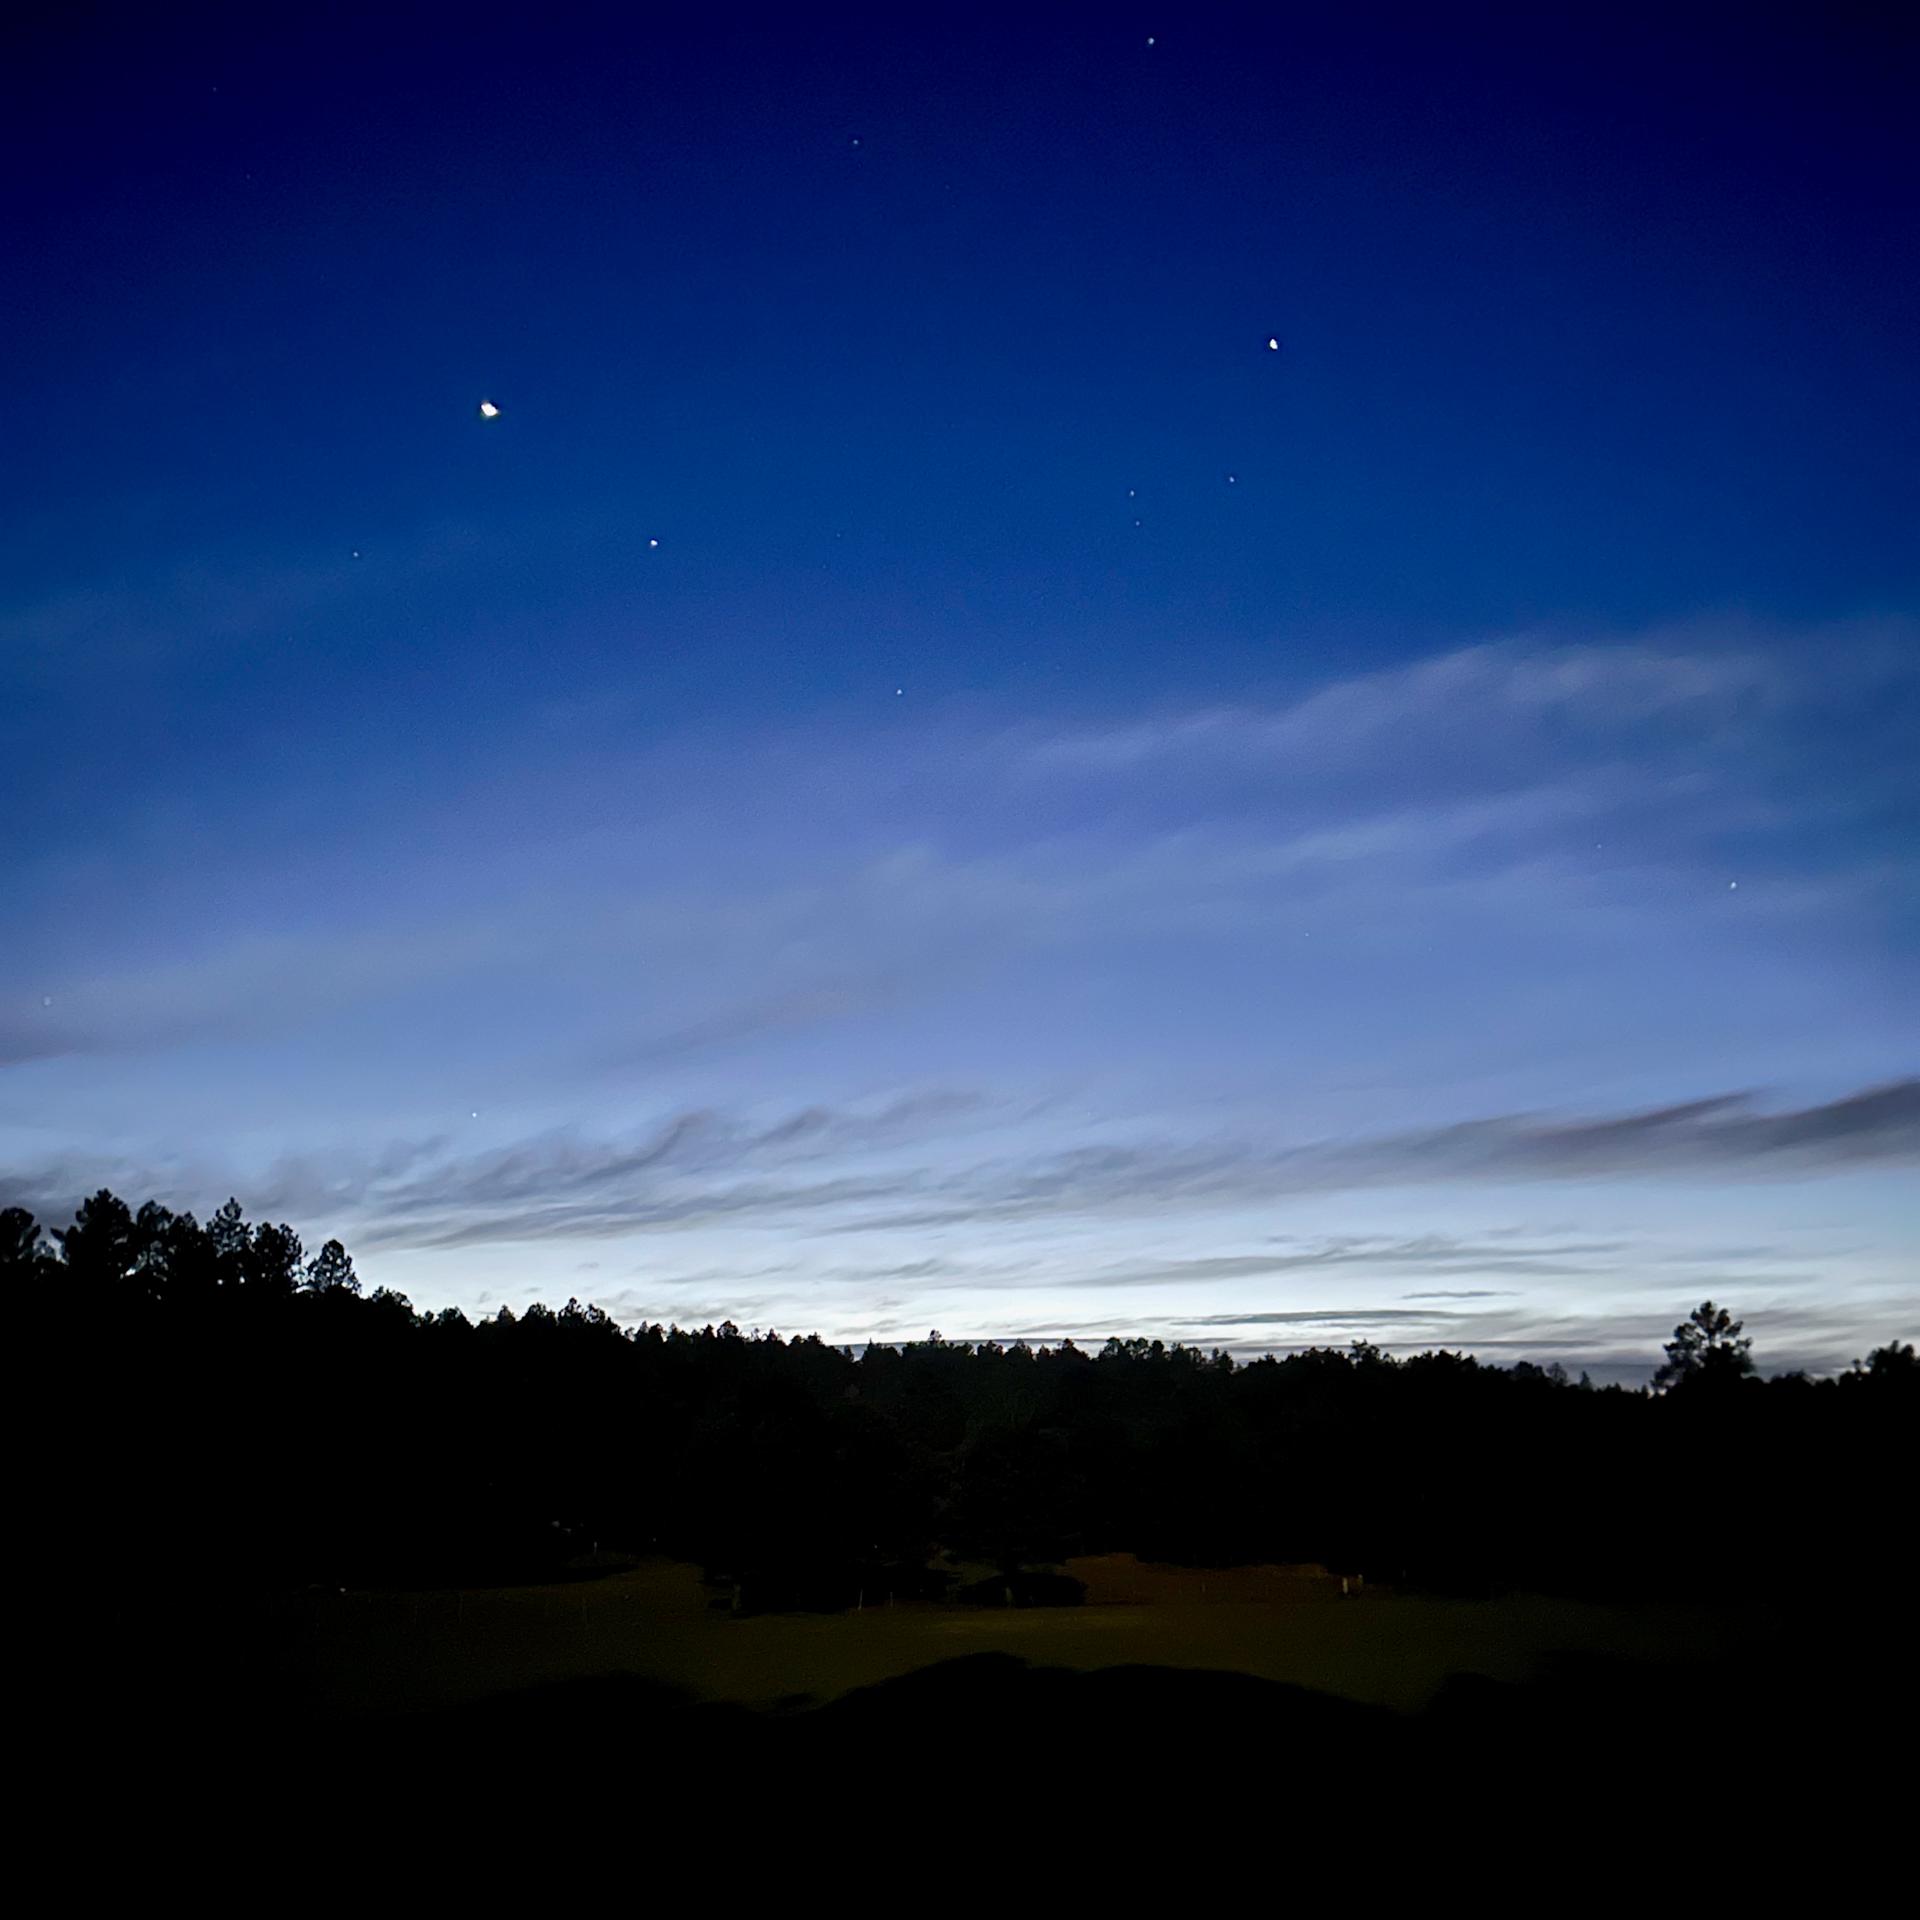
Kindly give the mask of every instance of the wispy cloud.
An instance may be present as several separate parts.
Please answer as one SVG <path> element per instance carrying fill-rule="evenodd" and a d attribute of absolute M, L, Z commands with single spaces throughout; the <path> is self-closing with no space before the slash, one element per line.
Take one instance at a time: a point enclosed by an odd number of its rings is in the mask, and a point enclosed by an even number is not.
<path fill-rule="evenodd" d="M 448 1246 L 630 1234 L 726 1220 L 807 1227 L 816 1236 L 912 1230 L 1069 1215 L 1132 1216 L 1148 1210 L 1201 1209 L 1360 1188 L 1633 1178 L 1792 1179 L 1866 1167 L 1920 1164 L 1920 1079 L 1907 1079 L 1814 1105 L 1766 1111 L 1751 1094 L 1727 1094 L 1621 1115 L 1566 1119 L 1522 1113 L 1352 1141 L 1272 1148 L 1243 1140 L 1087 1145 L 1040 1160 L 992 1157 L 955 1169 L 919 1151 L 981 1117 L 981 1097 L 961 1091 L 931 1091 L 860 1110 L 807 1107 L 756 1125 L 703 1108 L 673 1114 L 633 1141 L 593 1141 L 563 1130 L 466 1156 L 403 1142 L 372 1161 L 348 1155 L 289 1157 L 253 1187 L 254 1206 L 303 1216 L 344 1209 L 368 1248 Z M 1436 1237 L 1350 1242 L 1118 1269 L 1088 1283 L 1117 1287 L 1231 1279 L 1353 1265 L 1544 1276 L 1576 1274 L 1611 1250 L 1611 1242 L 1480 1246 Z M 70 1158 L 0 1184 L 0 1196 L 43 1207 L 65 1205 L 97 1180 Z M 156 1171 L 139 1189 L 175 1193 L 178 1176 Z"/>
<path fill-rule="evenodd" d="M 1459 1270 L 1539 1277 L 1577 1277 L 1608 1271 L 1607 1256 L 1617 1256 L 1627 1244 L 1620 1241 L 1565 1242 L 1527 1247 L 1503 1241 L 1464 1239 L 1448 1235 L 1432 1234 L 1400 1239 L 1374 1235 L 1337 1236 L 1301 1249 L 1165 1261 L 1110 1268 L 1082 1277 L 1071 1284 L 1089 1287 L 1148 1287 L 1214 1284 L 1221 1281 L 1312 1273 L 1355 1267 L 1386 1273 Z M 1407 1295 L 1408 1299 L 1445 1297 L 1438 1295 Z"/>
<path fill-rule="evenodd" d="M 1449 1316 L 1414 1309 L 1368 1308 L 1353 1308 L 1234 1313 L 1200 1316 L 1180 1323 L 1197 1331 L 1210 1328 L 1328 1328 L 1434 1326 L 1444 1324 Z"/>
<path fill-rule="evenodd" d="M 1753 647 L 1704 646 L 1707 636 L 1696 630 L 1629 643 L 1583 644 L 1523 636 L 1471 647 L 1339 682 L 1282 704 L 1225 706 L 1062 732 L 1032 748 L 1033 764 L 1128 772 L 1153 761 L 1192 756 L 1255 762 L 1285 770 L 1332 772 L 1348 761 L 1417 742 L 1471 751 L 1494 737 L 1510 743 L 1513 733 L 1570 721 L 1591 741 L 1623 726 L 1678 713 L 1710 717 L 1781 697 L 1788 683 L 1777 661 Z"/>
<path fill-rule="evenodd" d="M 1920 1164 L 1920 1079 L 1909 1078 L 1811 1106 L 1766 1112 L 1750 1092 L 1719 1095 L 1678 1105 L 1586 1120 L 1519 1113 L 1345 1142 L 1268 1149 L 1239 1138 L 1202 1143 L 1110 1145 L 1064 1152 L 1038 1168 L 986 1167 L 922 1188 L 931 1204 L 877 1216 L 861 1225 L 899 1228 L 1070 1212 L 1130 1212 L 1149 1207 L 1237 1203 L 1358 1188 L 1632 1177 L 1799 1178 L 1858 1167 Z"/>
<path fill-rule="evenodd" d="M 1424 1313 L 1441 1333 L 1603 1351 L 1589 1323 L 1557 1328 L 1528 1302 L 1633 1285 L 1640 1221 L 1607 1213 L 1576 1227 L 1448 1233 L 1473 1192 L 1531 1182 L 1690 1190 L 1714 1242 L 1771 1234 L 1712 1190 L 1912 1167 L 1920 1157 L 1920 1083 L 1897 1016 L 1911 969 L 1913 785 L 1899 712 L 1916 685 L 1920 627 L 1899 622 L 1774 641 L 1734 625 L 1586 641 L 1524 635 L 1263 698 L 1119 718 L 920 713 L 876 727 L 633 744 L 637 729 L 564 754 L 537 732 L 473 782 L 395 804 L 393 885 L 343 896 L 263 871 L 276 838 L 242 836 L 217 890 L 198 884 L 233 823 L 190 811 L 191 862 L 157 829 L 127 873 L 72 872 L 49 846 L 0 912 L 0 1195 L 56 1220 L 97 1185 L 203 1210 L 228 1195 L 415 1272 L 482 1269 L 491 1289 L 574 1287 L 577 1256 L 618 1240 L 622 1312 L 703 1305 L 800 1324 L 982 1315 L 1007 1328 L 1087 1305 L 1093 1327 L 1132 1330 L 1115 1312 Z M 1817 1290 L 1813 1262 L 1734 1244 L 1671 1252 L 1662 1269 L 1679 1293 L 1755 1276 Z M 1319 1200 L 1354 1193 L 1351 1221 L 1410 1229 L 1282 1240 L 1265 1229 L 1339 1219 Z M 34 615 L 46 635 L 105 613 L 85 603 Z M 341 1148 L 392 1102 L 394 1143 Z M 1279 1322 L 1217 1328 L 1227 1344 L 1279 1341 Z M 276 1158 L 264 1166 L 246 1130 L 272 1110 Z M 356 584 L 285 581 L 289 604 Z M 1411 1319 L 1376 1323 L 1382 1340 L 1429 1336 Z M 764 1272 L 771 1237 L 805 1276 Z M 235 631 L 275 612 L 232 604 Z"/>
<path fill-rule="evenodd" d="M 1866 754 L 1795 771 L 1808 716 L 1824 698 L 1885 715 L 1902 653 L 1920 656 L 1920 629 L 1894 621 L 1872 639 L 1837 634 L 1819 683 L 1755 637 L 1684 630 L 1608 643 L 1512 638 L 1334 682 L 1287 701 L 1048 728 L 934 720 L 931 735 L 715 741 L 557 766 L 531 765 L 439 806 L 468 825 L 436 824 L 432 907 L 394 897 L 263 924 L 244 871 L 182 920 L 141 913 L 142 937 L 121 951 L 94 940 L 61 955 L 40 902 L 13 942 L 0 906 L 0 1065 L 311 1032 L 455 992 L 517 1016 L 476 1018 L 469 1030 L 553 1039 L 558 1006 L 573 1010 L 575 1058 L 609 1070 L 669 1066 L 721 1049 L 900 1015 L 1003 967 L 1136 953 L 1178 931 L 1186 945 L 1337 928 L 1347 941 L 1473 943 L 1483 952 L 1524 941 L 1647 943 L 1700 900 L 1701 873 L 1762 832 L 1774 872 L 1740 896 L 1744 922 L 1802 930 L 1863 888 L 1882 905 L 1903 883 L 1884 846 L 1796 865 L 1794 833 L 1843 802 L 1891 819 L 1888 773 Z M 842 795 L 835 834 L 810 842 L 788 795 Z M 736 769 L 773 756 L 781 770 L 751 814 Z M 515 821 L 532 806 L 552 829 L 513 858 Z M 539 1019 L 526 1019 L 529 987 L 559 980 Z M 743 858 L 746 843 L 783 850 L 771 861 Z"/>
<path fill-rule="evenodd" d="M 418 532 L 366 558 L 350 547 L 276 567 L 200 565 L 172 567 L 124 588 L 75 588 L 0 609 L 0 656 L 36 678 L 71 679 L 79 666 L 87 676 L 138 671 L 185 657 L 283 641 L 320 611 L 468 565 L 486 556 L 486 537 L 477 529 L 444 524 Z"/>
<path fill-rule="evenodd" d="M 1359 1180 L 1569 1178 L 1672 1172 L 1761 1173 L 1786 1176 L 1861 1165 L 1910 1163 L 1920 1159 L 1920 1079 L 1904 1078 L 1810 1106 L 1765 1112 L 1752 1092 L 1730 1093 L 1613 1116 L 1561 1120 L 1539 1115 L 1510 1115 L 1418 1131 L 1307 1155 L 1327 1177 Z"/>

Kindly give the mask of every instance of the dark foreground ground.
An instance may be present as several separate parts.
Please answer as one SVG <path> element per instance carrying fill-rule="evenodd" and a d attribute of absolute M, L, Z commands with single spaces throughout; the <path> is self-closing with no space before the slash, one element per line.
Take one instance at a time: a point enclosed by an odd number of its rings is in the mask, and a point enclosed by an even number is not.
<path fill-rule="evenodd" d="M 1344 1605 L 1300 1583 L 1198 1574 L 1141 1578 L 1142 1599 L 1060 1610 L 870 1609 L 865 1614 L 741 1619 L 713 1609 L 686 1570 L 653 1566 L 578 1586 L 462 1594 L 336 1594 L 189 1606 L 122 1621 L 121 1650 L 147 1656 L 95 1667 L 71 1778 L 185 1844 L 217 1816 L 229 1837 L 207 1862 L 220 1873 L 253 1856 L 330 1872 L 362 1850 L 415 1856 L 426 1840 L 518 1853 L 548 1833 L 576 1863 L 610 1846 L 662 1847 L 737 1888 L 825 1847 L 847 1872 L 993 1885 L 1099 1855 L 1147 1871 L 1239 1871 L 1257 1857 L 1369 1875 L 1438 1847 L 1451 1872 L 1527 1858 L 1627 1895 L 1644 1875 L 1761 1877 L 1793 1860 L 1907 1856 L 1917 1703 L 1905 1602 L 1845 1596 L 1829 1609 L 1606 1609 L 1527 1600 L 1461 1602 L 1383 1595 Z"/>

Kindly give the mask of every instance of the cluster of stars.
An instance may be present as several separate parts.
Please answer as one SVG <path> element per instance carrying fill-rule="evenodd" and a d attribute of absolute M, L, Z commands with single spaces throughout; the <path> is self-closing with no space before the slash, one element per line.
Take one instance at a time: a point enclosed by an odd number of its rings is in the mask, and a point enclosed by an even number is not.
<path fill-rule="evenodd" d="M 1282 343 L 1276 335 L 1269 335 L 1266 341 L 1266 350 L 1276 353 L 1280 351 Z M 1230 486 L 1237 485 L 1237 472 L 1227 472 L 1224 476 L 1225 483 Z M 1131 501 L 1137 499 L 1137 488 L 1128 488 L 1126 497 Z M 1133 519 L 1133 527 L 1140 528 L 1143 524 L 1143 519 L 1137 517 Z M 1154 43 L 1149 39 L 1149 46 Z"/>
<path fill-rule="evenodd" d="M 501 417 L 501 407 L 491 399 L 483 397 L 477 403 L 477 414 L 481 420 L 490 422 Z M 1269 351 L 1278 352 L 1281 346 L 1277 336 L 1269 336 L 1266 343 Z M 649 550 L 658 550 L 660 543 L 658 537 L 650 536 L 647 543 Z M 1228 485 L 1237 485 L 1237 474 L 1229 473 L 1225 476 Z M 1126 493 L 1129 500 L 1137 499 L 1137 489 L 1129 488 Z M 1135 516 L 1133 524 L 1136 529 L 1143 526 L 1143 519 Z M 857 148 L 861 143 L 859 137 L 853 136 L 850 144 Z M 361 558 L 361 550 L 354 549 L 351 557 L 356 560 Z M 895 687 L 896 697 L 903 697 L 905 688 Z M 1150 47 L 1156 43 L 1150 35 L 1147 42 Z M 837 532 L 835 538 L 841 537 Z"/>

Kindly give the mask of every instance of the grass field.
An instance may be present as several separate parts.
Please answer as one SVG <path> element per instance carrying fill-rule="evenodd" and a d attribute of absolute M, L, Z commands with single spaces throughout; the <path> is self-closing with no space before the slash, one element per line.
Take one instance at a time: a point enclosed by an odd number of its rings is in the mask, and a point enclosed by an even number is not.
<path fill-rule="evenodd" d="M 1637 1662 L 1705 1661 L 1759 1638 L 1760 1624 L 1681 1607 L 1619 1607 L 1524 1597 L 1474 1601 L 1375 1592 L 1343 1601 L 1336 1583 L 1305 1569 L 1196 1570 L 1147 1566 L 1115 1556 L 1068 1565 L 1088 1585 L 1089 1605 L 1055 1610 L 883 1604 L 848 1614 L 737 1616 L 713 1607 L 693 1568 L 663 1561 L 572 1584 L 427 1593 L 353 1592 L 283 1602 L 274 1630 L 308 1710 L 328 1720 L 445 1707 L 563 1680 L 622 1673 L 664 1683 L 701 1699 L 757 1706 L 824 1700 L 969 1654 L 1004 1651 L 1037 1665 L 1082 1669 L 1143 1666 L 1228 1670 L 1409 1712 L 1424 1708 L 1452 1674 L 1528 1682 L 1551 1656 L 1569 1652 Z"/>

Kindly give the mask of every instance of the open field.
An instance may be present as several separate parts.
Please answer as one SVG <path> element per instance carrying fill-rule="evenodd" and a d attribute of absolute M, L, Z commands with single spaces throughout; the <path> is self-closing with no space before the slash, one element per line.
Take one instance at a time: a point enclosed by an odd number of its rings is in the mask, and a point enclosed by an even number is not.
<path fill-rule="evenodd" d="M 266 1833 L 289 1812 L 288 1779 L 344 1780 L 463 1821 L 494 1809 L 720 1846 L 732 1866 L 743 1828 L 757 1834 L 762 1858 L 826 1833 L 889 1849 L 938 1825 L 992 1834 L 995 1870 L 1121 1820 L 1151 1831 L 1265 1832 L 1282 1808 L 1291 1836 L 1319 1835 L 1323 1818 L 1472 1824 L 1492 1807 L 1528 1833 L 1587 1848 L 1594 1820 L 1689 1819 L 1701 1804 L 1823 1806 L 1822 1820 L 1878 1820 L 1906 1783 L 1887 1736 L 1910 1722 L 1913 1701 L 1900 1596 L 1854 1597 L 1820 1611 L 1578 1603 L 1524 1595 L 1481 1601 L 1373 1591 L 1358 1599 L 1301 1570 L 1144 1567 L 1122 1558 L 1069 1564 L 1095 1603 L 1063 1608 L 900 1604 L 831 1615 L 731 1613 L 686 1565 L 659 1561 L 551 1585 L 264 1596 L 212 1585 L 140 1599 L 128 1582 L 117 1614 L 97 1616 L 99 1661 L 66 1719 L 91 1752 L 102 1724 L 163 1783 L 222 1781 Z"/>
<path fill-rule="evenodd" d="M 1335 1584 L 1295 1569 L 1197 1570 L 1140 1566 L 1123 1556 L 1070 1564 L 1094 1602 L 1081 1608 L 1013 1609 L 901 1604 L 836 1615 L 735 1616 L 712 1607 L 692 1567 L 657 1561 L 592 1582 L 452 1592 L 353 1592 L 277 1602 L 274 1635 L 293 1664 L 289 1676 L 309 1712 L 331 1720 L 437 1708 L 566 1680 L 620 1673 L 662 1683 L 701 1699 L 757 1706 L 824 1700 L 966 1655 L 999 1651 L 1041 1666 L 1086 1670 L 1141 1666 L 1231 1671 L 1412 1713 L 1425 1707 L 1453 1674 L 1525 1683 L 1558 1653 L 1655 1663 L 1722 1658 L 1764 1638 L 1764 1625 L 1679 1607 L 1618 1607 L 1525 1597 L 1476 1602 L 1378 1593 L 1342 1602 Z"/>

